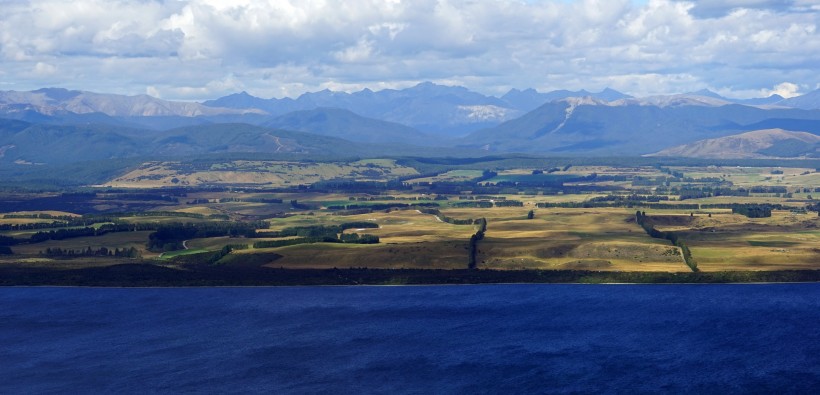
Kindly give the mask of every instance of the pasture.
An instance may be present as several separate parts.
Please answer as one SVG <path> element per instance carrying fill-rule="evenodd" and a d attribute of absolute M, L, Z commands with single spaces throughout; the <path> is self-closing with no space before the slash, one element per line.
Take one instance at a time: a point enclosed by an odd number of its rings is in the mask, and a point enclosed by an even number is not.
<path fill-rule="evenodd" d="M 31 242 L 30 237 L 38 232 L 55 232 L 79 227 L 43 227 L 53 221 L 36 214 L 80 217 L 68 211 L 10 212 L 0 216 L 1 233 L 13 254 L 0 256 L 0 262 L 49 267 L 76 267 L 139 262 L 178 268 L 198 259 L 228 268 L 254 262 L 267 267 L 299 269 L 357 268 L 386 269 L 465 269 L 474 258 L 476 270 L 585 270 L 609 272 L 692 272 L 684 260 L 683 249 L 664 238 L 653 238 L 636 220 L 635 211 L 644 212 L 658 232 L 672 232 L 687 245 L 699 271 L 820 270 L 820 223 L 812 194 L 820 195 L 820 173 L 810 168 L 687 166 L 564 166 L 550 169 L 528 166 L 491 169 L 481 163 L 472 168 L 445 168 L 422 172 L 391 159 L 365 159 L 347 162 L 319 162 L 235 160 L 210 163 L 148 162 L 113 179 L 88 197 L 84 209 L 99 210 L 110 222 L 93 223 L 98 228 L 105 223 L 147 226 L 143 230 Z M 248 223 L 267 235 L 217 233 L 171 239 L 166 247 L 148 247 L 150 236 L 159 229 L 184 224 L 195 229 Z M 273 237 L 269 235 L 294 228 L 329 227 L 356 222 L 375 224 L 378 228 L 354 228 L 287 246 L 253 248 L 254 242 L 298 240 L 298 236 Z M 85 251 L 102 248 L 110 250 L 136 249 L 140 257 L 53 256 L 43 253 L 50 249 Z M 756 219 L 732 212 L 731 205 L 751 205 L 771 208 L 771 216 Z M 352 233 L 379 238 L 377 244 L 355 244 L 342 242 Z M 476 241 L 479 226 L 473 220 L 486 219 L 487 228 Z M 765 193 L 748 191 L 754 188 L 768 188 Z M 117 187 L 136 193 L 117 192 Z"/>

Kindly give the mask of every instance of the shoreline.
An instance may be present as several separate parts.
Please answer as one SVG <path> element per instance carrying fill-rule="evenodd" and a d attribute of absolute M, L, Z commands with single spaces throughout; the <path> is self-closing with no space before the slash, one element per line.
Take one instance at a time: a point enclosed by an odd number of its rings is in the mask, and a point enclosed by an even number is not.
<path fill-rule="evenodd" d="M 753 284 L 820 283 L 820 270 L 742 271 L 712 272 L 615 272 L 580 270 L 525 270 L 505 271 L 486 269 L 378 269 L 358 268 L 338 269 L 229 268 L 225 267 L 197 265 L 182 270 L 148 264 L 122 264 L 109 266 L 74 269 L 51 269 L 17 265 L 0 267 L 0 287 L 94 287 L 117 288 L 168 288 L 298 286 L 412 286 L 416 285 L 541 284 L 673 285 L 696 284 Z"/>

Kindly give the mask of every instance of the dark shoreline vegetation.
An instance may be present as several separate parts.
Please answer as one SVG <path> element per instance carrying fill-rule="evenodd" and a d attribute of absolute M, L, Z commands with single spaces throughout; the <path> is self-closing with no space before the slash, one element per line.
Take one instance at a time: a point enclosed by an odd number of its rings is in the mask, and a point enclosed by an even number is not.
<path fill-rule="evenodd" d="M 649 284 L 691 284 L 820 282 L 820 270 L 743 271 L 674 273 L 662 272 L 619 272 L 576 270 L 514 270 L 462 269 L 449 270 L 435 269 L 370 269 L 366 268 L 326 269 L 291 269 L 248 267 L 238 270 L 215 266 L 202 266 L 180 270 L 149 264 L 118 264 L 112 266 L 75 269 L 53 269 L 26 267 L 19 265 L 0 266 L 0 286 L 77 286 L 100 287 L 182 287 L 254 286 L 341 285 L 424 285 L 562 283 L 597 284 L 618 283 Z"/>

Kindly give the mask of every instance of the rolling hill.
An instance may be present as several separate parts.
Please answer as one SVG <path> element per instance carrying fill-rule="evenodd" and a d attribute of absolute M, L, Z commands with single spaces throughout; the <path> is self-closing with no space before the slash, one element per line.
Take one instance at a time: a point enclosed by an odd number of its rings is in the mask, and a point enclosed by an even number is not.
<path fill-rule="evenodd" d="M 357 155 L 378 149 L 363 144 L 326 136 L 267 128 L 245 124 L 221 124 L 192 126 L 162 131 L 155 131 L 142 129 L 116 128 L 105 125 L 62 125 L 32 124 L 19 121 L 2 120 L 0 124 L 0 163 L 23 165 L 71 163 L 82 161 L 136 157 L 175 157 L 206 154 L 239 152 L 256 153 L 312 155 L 320 156 L 333 155 Z"/>
<path fill-rule="evenodd" d="M 703 140 L 692 143 L 669 148 L 646 156 L 660 156 L 706 158 L 792 158 L 796 157 L 813 158 L 820 158 L 820 136 L 804 132 L 787 131 L 782 129 L 768 129 L 748 132 L 719 138 Z"/>
<path fill-rule="evenodd" d="M 447 148 L 423 147 L 400 142 L 375 142 L 371 143 L 355 142 L 331 136 L 237 123 L 226 123 L 189 126 L 162 131 L 98 125 L 66 125 L 34 124 L 21 121 L 0 119 L 0 166 L 27 166 L 43 164 L 55 165 L 87 161 L 142 157 L 161 158 L 236 153 L 265 154 L 269 157 L 306 158 L 345 158 L 361 156 L 400 155 L 424 155 L 428 154 L 451 155 L 464 151 Z"/>

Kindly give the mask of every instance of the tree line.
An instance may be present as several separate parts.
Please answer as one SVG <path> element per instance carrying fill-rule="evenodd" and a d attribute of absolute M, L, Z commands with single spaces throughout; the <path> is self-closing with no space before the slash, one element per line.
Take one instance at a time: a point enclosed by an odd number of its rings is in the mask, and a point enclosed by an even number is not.
<path fill-rule="evenodd" d="M 697 264 L 694 260 L 688 247 L 676 232 L 663 232 L 656 229 L 645 212 L 636 211 L 636 221 L 646 232 L 650 237 L 669 240 L 673 245 L 680 248 L 685 262 L 693 272 L 698 272 Z"/>
<path fill-rule="evenodd" d="M 386 203 L 364 204 L 333 205 L 327 207 L 328 210 L 347 210 L 366 209 L 375 210 L 398 209 L 407 209 L 419 207 L 440 207 L 438 203 L 431 202 L 421 203 L 405 203 L 397 202 L 395 203 Z"/>
<path fill-rule="evenodd" d="M 484 239 L 487 227 L 487 223 L 486 218 L 481 218 L 474 221 L 477 226 L 477 229 L 476 233 L 472 235 L 469 241 L 468 248 L 468 269 L 475 269 L 477 266 L 478 242 Z"/>
<path fill-rule="evenodd" d="M 469 225 L 474 223 L 474 219 L 458 219 L 444 215 L 440 210 L 436 209 L 420 209 L 419 212 L 436 216 L 443 222 L 444 222 L 456 225 Z"/>
<path fill-rule="evenodd" d="M 105 247 L 101 247 L 97 249 L 92 249 L 90 246 L 85 249 L 74 250 L 72 249 L 63 249 L 59 247 L 51 247 L 39 252 L 40 255 L 52 257 L 115 257 L 136 258 L 140 257 L 139 251 L 135 247 L 125 248 L 116 248 L 112 249 Z"/>
<path fill-rule="evenodd" d="M 183 241 L 195 238 L 220 237 L 224 236 L 235 237 L 256 237 L 256 230 L 259 228 L 267 228 L 270 224 L 265 221 L 251 221 L 249 222 L 217 222 L 195 223 L 184 223 L 164 224 L 157 227 L 156 231 L 149 234 L 149 239 L 147 245 L 148 249 L 154 251 L 168 251 L 181 249 Z"/>
<path fill-rule="evenodd" d="M 359 244 L 377 244 L 381 241 L 378 236 L 367 234 L 361 234 L 353 233 L 351 234 L 330 235 L 309 237 L 303 237 L 281 240 L 269 240 L 254 242 L 253 245 L 254 248 L 272 248 L 302 244 L 323 243 L 336 243 Z"/>

